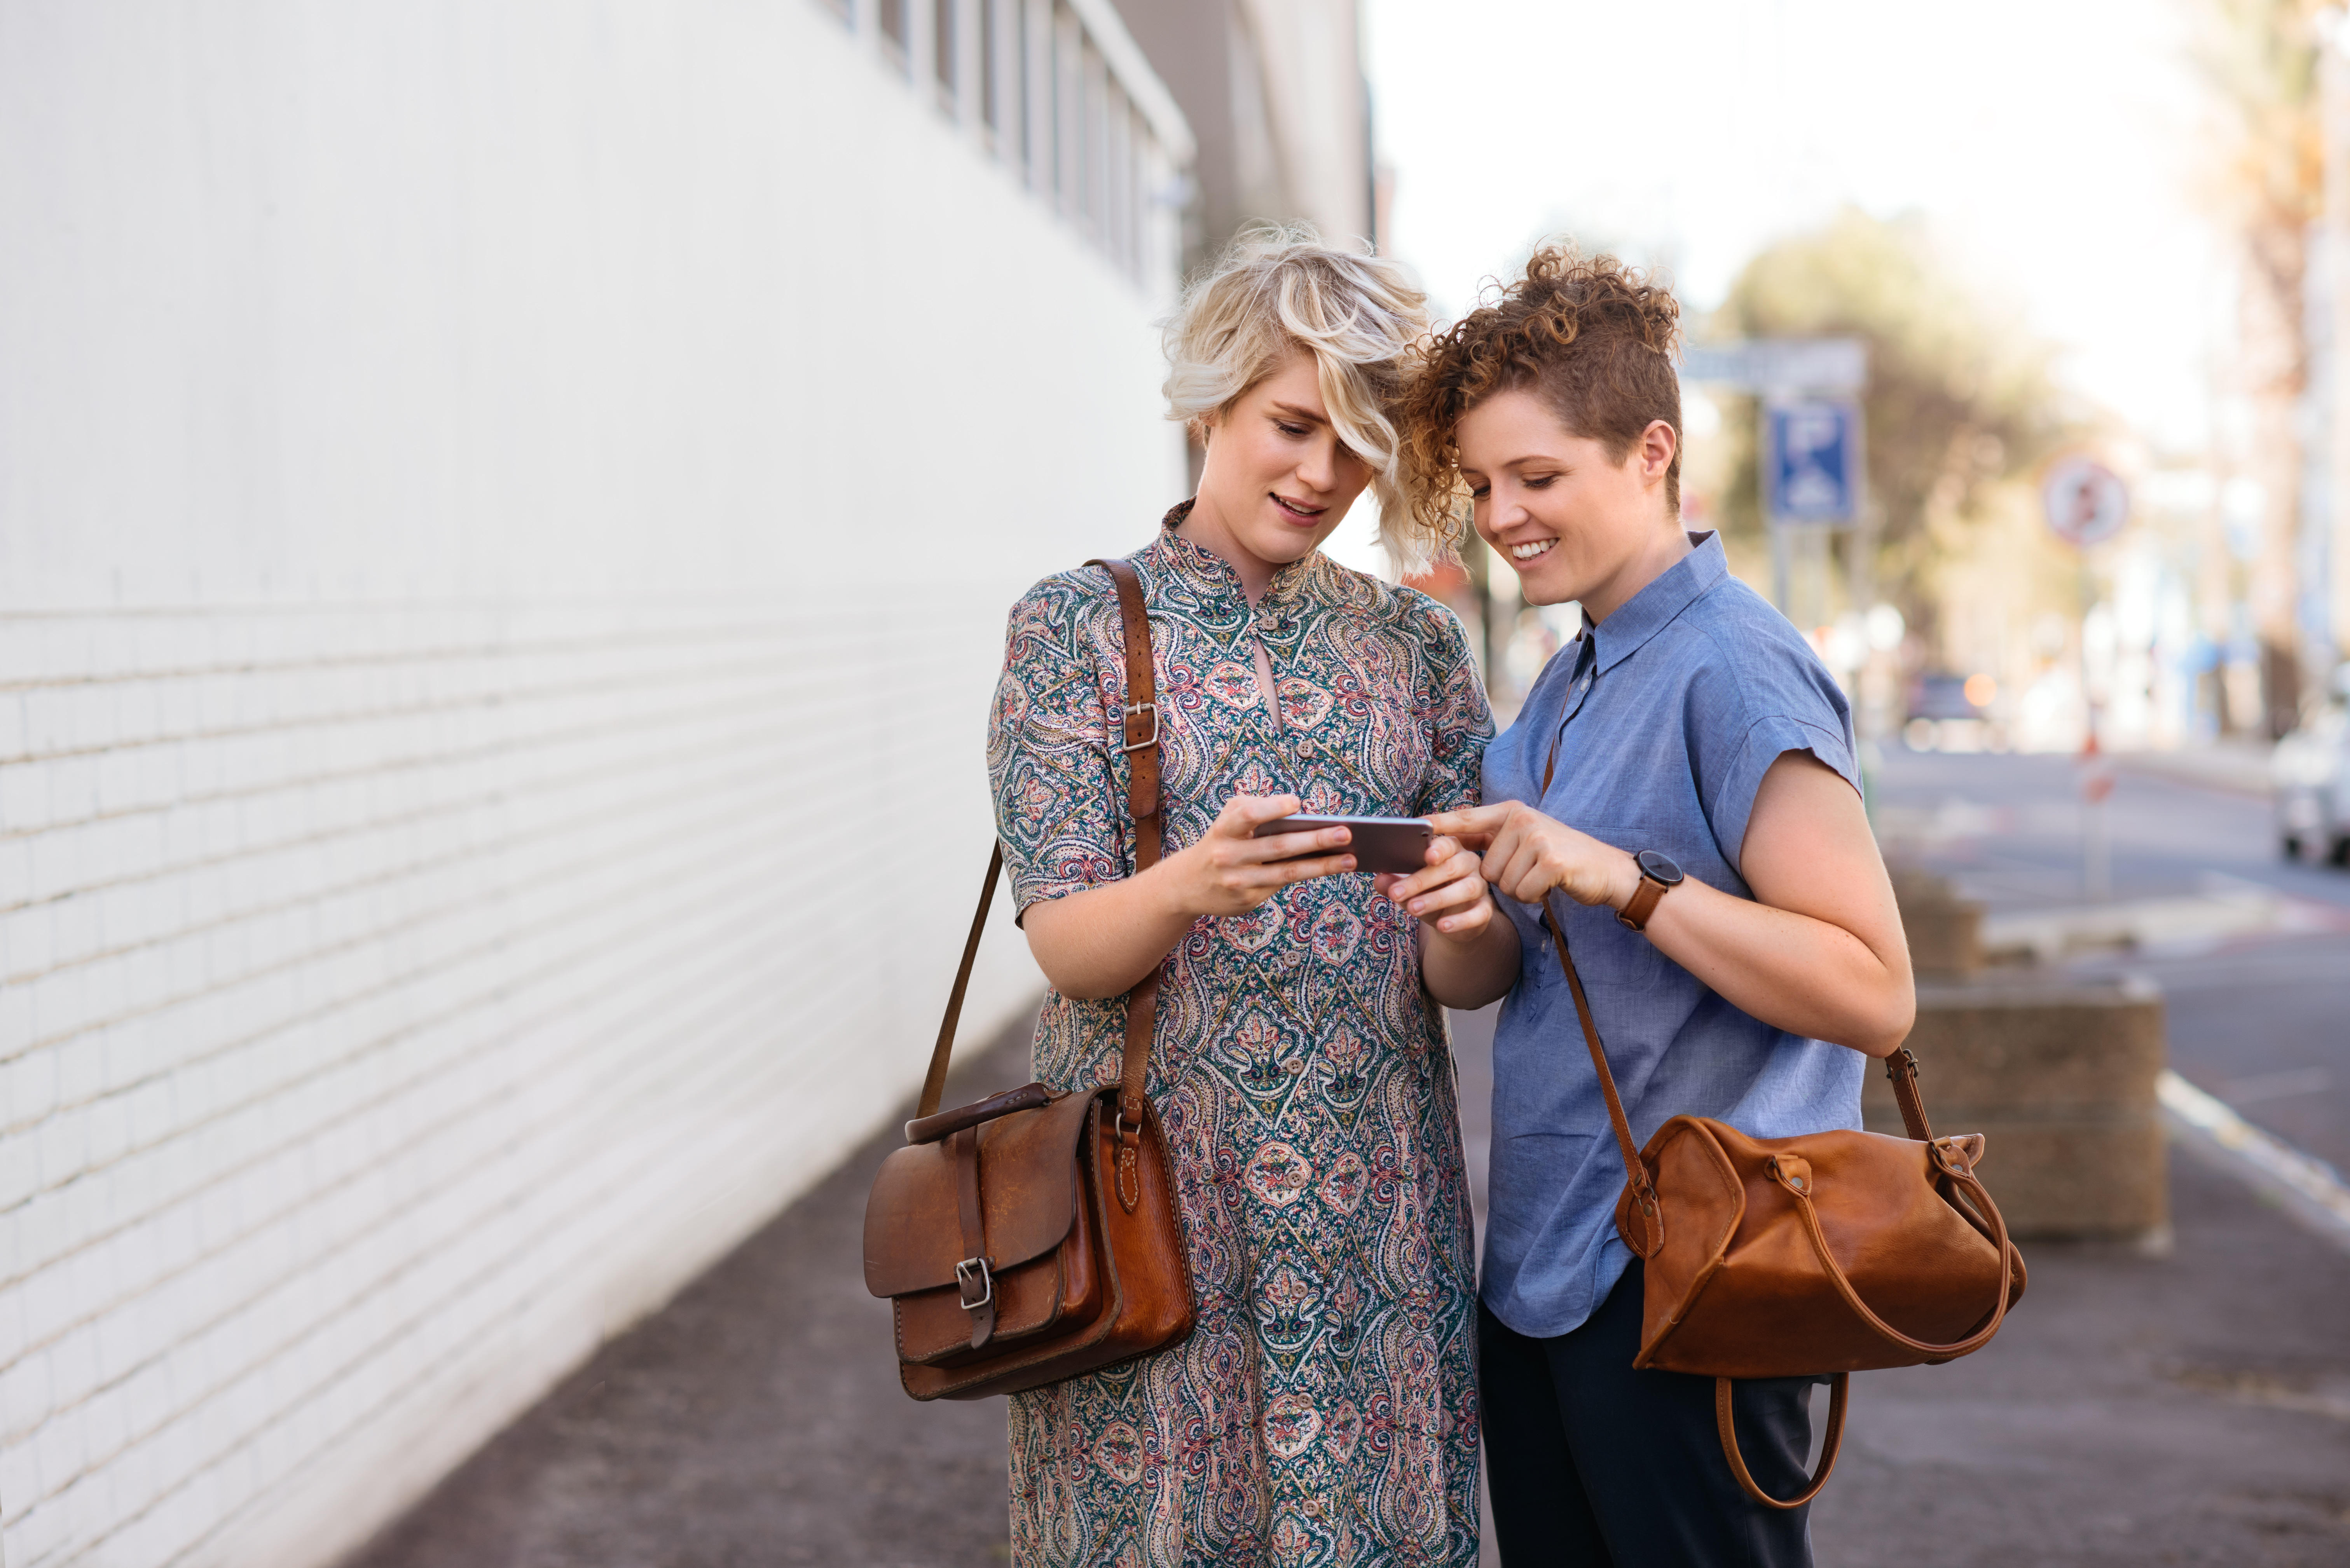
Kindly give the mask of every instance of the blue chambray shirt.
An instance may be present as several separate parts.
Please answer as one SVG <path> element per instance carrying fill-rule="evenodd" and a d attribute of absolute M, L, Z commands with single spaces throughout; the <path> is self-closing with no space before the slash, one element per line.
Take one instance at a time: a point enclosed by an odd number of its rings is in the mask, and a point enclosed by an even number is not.
<path fill-rule="evenodd" d="M 1741 846 L 1761 779 L 1781 754 L 1807 751 L 1859 788 L 1849 704 L 1808 645 L 1769 603 L 1731 576 L 1717 535 L 1692 534 L 1693 551 L 1552 658 L 1539 676 L 1516 722 L 1487 748 L 1482 765 L 1484 801 L 1524 800 L 1555 819 L 1620 848 L 1660 850 L 1692 877 L 1740 897 L 1752 897 L 1739 872 Z M 1495 1031 L 1490 1206 L 1481 1296 L 1517 1333 L 1546 1338 L 1576 1329 L 1600 1304 L 1631 1262 L 1612 1221 L 1625 1173 L 1569 992 L 1538 909 L 1499 898 L 1521 934 L 1522 974 L 1504 1003 Z M 1601 906 L 1586 908 L 1555 897 L 1638 1143 L 1676 1114 L 1709 1115 L 1760 1137 L 1859 1127 L 1864 1057 L 1852 1049 L 1792 1035 L 1735 1009 Z M 1540 786 L 1549 744 L 1562 734 L 1556 774 L 1547 793 Z"/>

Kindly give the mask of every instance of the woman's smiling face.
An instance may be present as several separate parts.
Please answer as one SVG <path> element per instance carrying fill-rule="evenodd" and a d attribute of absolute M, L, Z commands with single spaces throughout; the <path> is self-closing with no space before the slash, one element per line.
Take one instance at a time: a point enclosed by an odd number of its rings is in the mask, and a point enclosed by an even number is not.
<path fill-rule="evenodd" d="M 1337 438 L 1322 398 L 1316 360 L 1299 351 L 1251 388 L 1211 421 L 1197 507 L 1186 530 L 1243 568 L 1243 579 L 1305 557 L 1333 531 L 1370 480 L 1370 467 Z"/>
<path fill-rule="evenodd" d="M 1530 391 L 1512 389 L 1493 394 L 1463 414 L 1457 430 L 1461 472 L 1471 490 L 1473 523 L 1482 537 L 1517 571 L 1526 602 L 1537 605 L 1580 601 L 1598 621 L 1653 576 L 1653 558 L 1660 548 L 1686 548 L 1665 500 L 1665 477 L 1678 445 L 1671 424 L 1654 421 L 1620 459 L 1611 457 L 1604 442 L 1573 433 Z"/>

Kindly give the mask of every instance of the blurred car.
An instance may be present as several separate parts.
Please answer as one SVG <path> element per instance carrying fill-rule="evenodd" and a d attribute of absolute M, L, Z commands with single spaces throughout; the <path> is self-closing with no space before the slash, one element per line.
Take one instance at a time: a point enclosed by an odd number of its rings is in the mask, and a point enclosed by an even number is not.
<path fill-rule="evenodd" d="M 1966 689 L 1969 678 L 1948 672 L 1927 672 L 1915 679 L 1908 696 L 1908 718 L 1938 721 L 1973 719 L 1982 716 L 1982 708 L 1969 698 Z"/>
<path fill-rule="evenodd" d="M 2279 846 L 2286 858 L 2297 858 L 2307 849 L 2318 852 L 2332 865 L 2350 865 L 2350 709 L 2334 702 L 2276 742 L 2271 762 Z"/>

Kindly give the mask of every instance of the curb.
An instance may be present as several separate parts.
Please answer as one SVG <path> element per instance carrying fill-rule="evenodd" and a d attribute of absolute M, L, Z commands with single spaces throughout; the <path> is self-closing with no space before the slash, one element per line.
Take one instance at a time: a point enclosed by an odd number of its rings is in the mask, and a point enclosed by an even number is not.
<path fill-rule="evenodd" d="M 2174 1137 L 2188 1149 L 2273 1199 L 2303 1225 L 2345 1250 L 2350 1250 L 2350 1190 L 2332 1167 L 2244 1120 L 2234 1109 L 2189 1082 L 2172 1070 L 2165 1069 L 2157 1080 L 2158 1099 Z"/>
<path fill-rule="evenodd" d="M 2103 755 L 2117 769 L 2161 778 L 2171 782 L 2242 796 L 2271 798 L 2272 788 L 2266 753 L 2232 749 L 2185 749 L 2165 752 L 2111 752 Z"/>

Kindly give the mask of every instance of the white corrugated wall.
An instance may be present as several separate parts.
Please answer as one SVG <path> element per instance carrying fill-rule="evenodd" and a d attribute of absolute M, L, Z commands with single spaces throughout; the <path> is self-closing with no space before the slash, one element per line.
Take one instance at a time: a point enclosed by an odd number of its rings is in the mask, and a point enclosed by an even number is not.
<path fill-rule="evenodd" d="M 318 1564 L 366 1535 L 616 1328 L 658 1303 L 821 1172 L 916 1082 L 988 839 L 981 736 L 1006 605 L 1035 576 L 1144 539 L 1182 482 L 1178 437 L 1159 417 L 1151 298 L 820 0 L 193 6 L 0 0 L 0 1540 L 8 1564 Z M 977 1036 L 1037 983 L 1018 938 L 1001 927 L 974 1006 Z"/>

